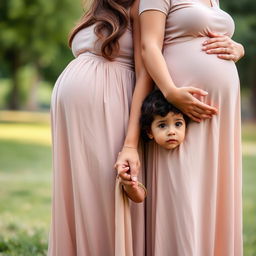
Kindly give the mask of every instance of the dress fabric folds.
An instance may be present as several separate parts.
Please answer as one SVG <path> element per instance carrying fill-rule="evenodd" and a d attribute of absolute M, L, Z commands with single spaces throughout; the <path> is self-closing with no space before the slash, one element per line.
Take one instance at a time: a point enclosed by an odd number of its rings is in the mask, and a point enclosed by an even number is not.
<path fill-rule="evenodd" d="M 201 100 L 217 107 L 220 112 L 211 119 L 200 123 L 190 122 L 187 129 L 185 142 L 177 149 L 168 151 L 151 142 L 145 145 L 142 162 L 146 180 L 139 178 L 147 186 L 148 192 L 144 212 L 144 204 L 131 204 L 121 188 L 113 167 L 118 153 L 122 147 L 127 128 L 130 106 L 135 82 L 132 35 L 130 25 L 120 40 L 120 53 L 112 63 L 100 56 L 100 45 L 94 33 L 94 26 L 82 29 L 75 37 L 71 46 L 75 57 L 59 77 L 53 90 L 51 107 L 53 148 L 53 163 L 54 171 L 52 220 L 48 256 L 233 256 L 242 256 L 242 191 L 240 121 L 240 90 L 238 73 L 234 62 L 220 59 L 215 55 L 209 55 L 202 51 L 202 43 L 209 38 L 209 32 L 219 33 L 232 37 L 234 30 L 234 23 L 231 17 L 219 8 L 218 2 L 212 0 L 211 8 L 198 0 L 140 0 L 140 15 L 149 10 L 160 11 L 166 15 L 166 27 L 163 48 L 163 54 L 173 81 L 177 87 L 191 86 L 205 89 L 209 95 Z"/>
<path fill-rule="evenodd" d="M 208 91 L 208 96 L 201 100 L 218 108 L 218 114 L 211 119 L 198 123 L 192 122 L 188 124 L 185 141 L 179 148 L 169 151 L 161 148 L 152 141 L 147 147 L 145 168 L 146 172 L 148 193 L 146 214 L 146 256 L 242 256 L 242 193 L 241 188 L 242 176 L 241 172 L 240 131 L 240 93 L 238 73 L 234 62 L 221 59 L 214 55 L 206 54 L 202 49 L 203 42 L 209 38 L 209 31 L 232 37 L 234 30 L 234 23 L 230 15 L 219 8 L 218 2 L 212 1 L 212 6 L 208 6 L 201 0 L 140 0 L 140 15 L 151 10 L 160 11 L 166 15 L 166 26 L 163 47 L 163 54 L 171 76 L 176 86 L 181 87 L 192 86 Z"/>
<path fill-rule="evenodd" d="M 120 51 L 115 61 L 109 61 L 101 56 L 100 45 L 94 33 L 94 25 L 78 31 L 72 43 L 72 49 L 76 58 L 69 64 L 59 77 L 54 87 L 51 104 L 54 179 L 53 184 L 52 221 L 49 243 L 48 256 L 113 256 L 117 250 L 115 240 L 115 223 L 121 219 L 115 215 L 115 194 L 116 172 L 113 167 L 118 154 L 122 147 L 127 128 L 130 107 L 135 80 L 133 57 L 133 43 L 130 25 L 119 41 Z M 132 248 L 131 225 L 127 245 L 131 253 L 124 256 L 130 256 L 134 249 L 134 255 L 143 255 L 143 242 Z M 127 222 L 131 221 L 129 209 Z M 131 213 L 135 215 L 136 208 Z M 119 205 L 124 202 L 118 201 Z"/>

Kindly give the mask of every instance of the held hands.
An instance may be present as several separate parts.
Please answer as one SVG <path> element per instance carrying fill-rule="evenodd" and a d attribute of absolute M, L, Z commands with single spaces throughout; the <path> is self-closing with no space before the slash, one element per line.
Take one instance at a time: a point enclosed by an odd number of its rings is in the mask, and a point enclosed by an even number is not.
<path fill-rule="evenodd" d="M 208 119 L 212 118 L 213 115 L 217 114 L 217 109 L 202 102 L 198 99 L 197 98 L 205 97 L 208 93 L 201 89 L 192 87 L 181 87 L 179 88 L 175 87 L 166 98 L 169 101 L 178 108 L 185 114 L 194 121 L 199 122 L 201 122 L 203 118 L 204 119 Z"/>
<path fill-rule="evenodd" d="M 121 180 L 121 183 L 128 197 L 133 201 L 139 203 L 143 201 L 145 197 L 145 190 L 141 187 L 137 177 L 139 173 L 140 169 L 140 162 L 138 152 L 136 148 L 128 147 L 124 146 L 122 151 L 119 154 L 115 165 L 114 166 L 117 172 L 118 176 Z"/>
<path fill-rule="evenodd" d="M 116 162 L 114 166 L 118 174 L 122 179 L 131 181 L 132 179 L 137 180 L 137 177 L 139 173 L 140 167 L 140 162 L 139 155 L 137 149 L 132 147 L 126 146 L 124 146 L 122 150 L 118 155 L 117 161 Z M 129 174 L 127 173 L 128 171 L 129 173 Z"/>
<path fill-rule="evenodd" d="M 216 54 L 218 58 L 220 58 L 226 60 L 231 60 L 235 62 L 236 62 L 244 56 L 244 48 L 241 44 L 237 43 L 230 38 L 230 37 L 210 32 L 209 35 L 210 39 L 206 40 L 203 44 L 203 46 L 202 50 L 206 52 L 208 54 Z"/>

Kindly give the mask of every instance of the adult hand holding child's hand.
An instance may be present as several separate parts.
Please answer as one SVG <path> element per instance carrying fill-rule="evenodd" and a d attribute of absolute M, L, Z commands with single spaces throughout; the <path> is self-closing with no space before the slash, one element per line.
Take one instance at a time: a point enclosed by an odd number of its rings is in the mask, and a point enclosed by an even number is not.
<path fill-rule="evenodd" d="M 138 203 L 143 201 L 145 197 L 145 190 L 143 189 L 139 189 L 140 185 L 137 178 L 140 170 L 140 162 L 138 152 L 136 148 L 129 147 L 124 146 L 121 152 L 119 153 L 115 166 L 114 166 L 120 179 L 120 183 L 124 185 L 124 189 L 129 198 L 133 201 Z"/>
<path fill-rule="evenodd" d="M 122 150 L 119 154 L 116 162 L 114 166 L 119 176 L 122 180 L 122 182 L 126 182 L 127 185 L 132 185 L 132 182 L 136 182 L 137 181 L 137 177 L 139 173 L 140 169 L 140 161 L 137 149 L 132 147 L 124 146 Z"/>

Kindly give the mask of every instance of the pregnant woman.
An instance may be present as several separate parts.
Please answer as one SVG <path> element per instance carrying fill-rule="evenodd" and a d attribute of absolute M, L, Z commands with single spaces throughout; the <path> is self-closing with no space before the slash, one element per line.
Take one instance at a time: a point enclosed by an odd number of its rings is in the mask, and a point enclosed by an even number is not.
<path fill-rule="evenodd" d="M 48 256 L 105 256 L 122 255 L 115 252 L 115 186 L 116 174 L 113 169 L 116 157 L 122 147 L 128 122 L 130 106 L 135 82 L 134 59 L 136 63 L 137 89 L 148 94 L 150 86 L 144 86 L 151 81 L 141 64 L 139 33 L 138 1 L 126 0 L 93 0 L 89 9 L 71 35 L 70 41 L 75 58 L 67 67 L 58 79 L 53 90 L 51 110 L 52 122 L 54 179 L 53 190 L 52 224 Z M 138 255 L 142 255 L 140 249 L 134 248 Z"/>
<path fill-rule="evenodd" d="M 231 17 L 219 8 L 219 3 L 213 0 L 141 0 L 140 9 L 142 52 L 144 63 L 149 73 L 166 98 L 196 122 L 189 122 L 185 142 L 178 148 L 173 150 L 165 150 L 152 141 L 147 147 L 145 167 L 148 193 L 146 204 L 146 256 L 242 256 L 242 250 L 241 158 L 240 145 L 240 101 L 239 78 L 235 64 L 244 54 L 243 46 L 231 40 L 234 30 L 234 23 Z M 203 114 L 194 103 L 193 98 L 185 97 L 183 93 L 190 90 L 191 86 L 209 92 L 206 97 L 198 97 L 202 102 L 217 107 L 218 115 L 213 115 L 214 111 L 208 111 L 207 115 Z M 123 165 L 129 164 L 132 169 L 136 169 L 135 164 L 138 160 L 127 150 L 119 155 L 116 165 L 119 172 Z M 137 140 L 131 137 L 129 128 L 126 139 L 136 148 Z M 130 176 L 127 173 L 120 175 L 125 182 L 129 182 Z M 132 114 L 130 120 L 134 119 Z"/>
<path fill-rule="evenodd" d="M 168 100 L 185 112 L 182 103 L 175 95 L 176 90 L 190 86 L 198 87 L 208 92 L 208 96 L 201 100 L 206 103 L 215 106 L 218 110 L 218 114 L 211 119 L 200 122 L 191 122 L 188 126 L 185 142 L 177 149 L 168 151 L 153 143 L 148 147 L 146 168 L 148 192 L 147 217 L 147 256 L 166 256 L 170 255 L 181 256 L 242 256 L 242 250 L 241 160 L 240 145 L 240 100 L 239 79 L 235 63 L 243 54 L 243 47 L 230 39 L 234 31 L 234 23 L 231 17 L 219 8 L 219 3 L 213 0 L 141 0 L 140 9 L 143 58 L 149 73 Z M 193 119 L 197 118 L 197 113 L 192 114 L 186 113 Z"/>

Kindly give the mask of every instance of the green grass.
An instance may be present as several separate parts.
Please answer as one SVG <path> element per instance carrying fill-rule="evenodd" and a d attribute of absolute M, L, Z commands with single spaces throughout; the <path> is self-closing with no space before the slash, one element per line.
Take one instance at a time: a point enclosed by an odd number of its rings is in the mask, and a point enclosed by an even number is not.
<path fill-rule="evenodd" d="M 255 198 L 256 194 L 256 153 L 254 156 L 250 156 L 246 155 L 243 156 L 243 213 L 244 243 L 244 256 L 256 256 L 256 202 Z"/>
<path fill-rule="evenodd" d="M 1 182 L 0 191 L 0 256 L 37 256 L 46 255 L 48 234 L 50 223 L 51 201 L 51 140 L 48 114 L 33 114 L 25 112 L 14 112 L 2 111 L 0 114 L 0 178 Z M 243 194 L 244 216 L 243 220 L 244 224 L 244 256 L 256 256 L 256 203 L 255 199 L 256 191 L 256 132 L 255 134 L 256 126 L 253 124 L 245 124 L 243 128 Z"/>
<path fill-rule="evenodd" d="M 242 128 L 242 138 L 243 142 L 256 143 L 256 125 L 253 123 L 246 123 L 248 124 L 244 124 Z"/>
<path fill-rule="evenodd" d="M 35 256 L 46 255 L 50 218 L 51 192 L 51 141 L 48 115 L 43 114 L 34 116 L 28 113 L 23 113 L 1 112 L 0 135 L 0 175 L 1 179 L 0 194 L 0 228 L 1 232 L 0 239 L 0 255 Z M 21 118 L 23 123 L 19 122 Z"/>

